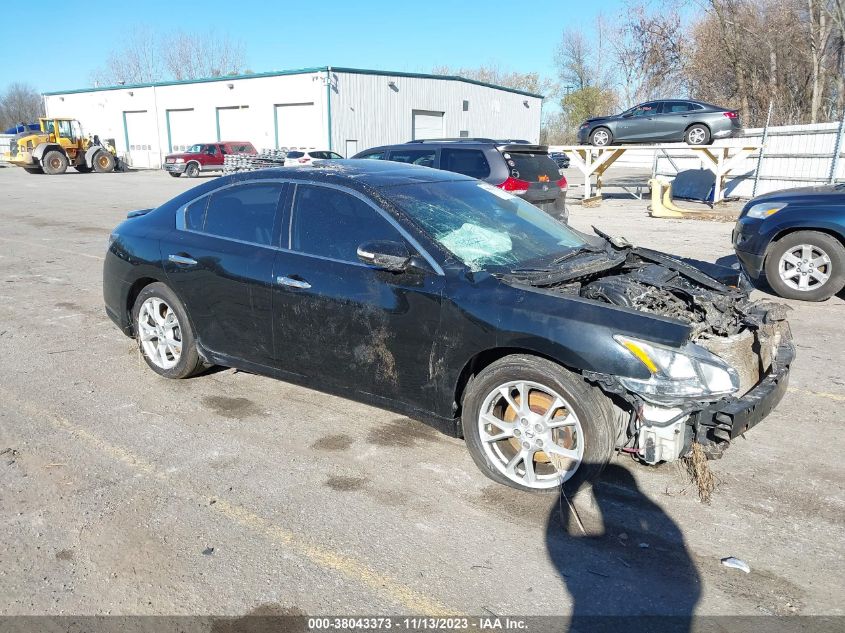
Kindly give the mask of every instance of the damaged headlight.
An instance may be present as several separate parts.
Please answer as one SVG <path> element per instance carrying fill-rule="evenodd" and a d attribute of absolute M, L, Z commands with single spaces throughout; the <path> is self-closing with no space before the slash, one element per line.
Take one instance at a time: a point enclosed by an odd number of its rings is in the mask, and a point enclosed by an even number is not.
<path fill-rule="evenodd" d="M 652 375 L 647 379 L 619 377 L 619 380 L 625 388 L 641 395 L 647 399 L 658 400 L 704 397 L 727 395 L 737 391 L 740 383 L 738 373 L 719 357 L 700 347 L 683 351 L 617 335 L 613 338 L 631 354 L 646 366 Z"/>

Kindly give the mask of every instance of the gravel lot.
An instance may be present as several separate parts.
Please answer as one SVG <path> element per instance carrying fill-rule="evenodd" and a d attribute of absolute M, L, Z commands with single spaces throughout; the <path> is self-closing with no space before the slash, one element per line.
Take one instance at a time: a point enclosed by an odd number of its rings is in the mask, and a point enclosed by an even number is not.
<path fill-rule="evenodd" d="M 108 233 L 130 209 L 154 206 L 198 183 L 155 172 L 100 175 L 31 176 L 16 168 L 0 169 L 0 516 L 0 614 L 240 614 L 265 610 L 305 614 L 564 614 L 575 613 L 744 614 L 844 614 L 845 497 L 841 451 L 845 443 L 841 411 L 845 398 L 845 302 L 838 296 L 823 304 L 793 303 L 791 322 L 799 351 L 789 392 L 779 409 L 711 466 L 721 483 L 710 505 L 703 504 L 675 465 L 645 468 L 624 457 L 615 459 L 593 505 L 582 512 L 591 536 L 563 530 L 557 497 L 521 494 L 490 482 L 477 471 L 462 443 L 395 414 L 251 374 L 223 370 L 186 381 L 166 381 L 146 368 L 133 345 L 104 315 L 100 271 Z M 730 223 L 648 219 L 643 201 L 612 200 L 593 210 L 573 205 L 571 223 L 581 229 L 595 226 L 639 244 L 710 262 L 730 256 Z M 729 555 L 749 563 L 750 575 L 719 565 Z"/>

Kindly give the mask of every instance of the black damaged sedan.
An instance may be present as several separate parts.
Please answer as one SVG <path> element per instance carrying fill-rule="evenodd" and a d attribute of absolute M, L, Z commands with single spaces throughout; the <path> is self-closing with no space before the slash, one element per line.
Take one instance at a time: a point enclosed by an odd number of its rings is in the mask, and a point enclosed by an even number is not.
<path fill-rule="evenodd" d="M 212 365 L 235 367 L 372 403 L 428 422 L 450 435 L 463 437 L 476 464 L 491 479 L 524 490 L 549 490 L 562 484 L 572 493 L 597 477 L 615 451 L 624 451 L 649 464 L 686 456 L 695 440 L 713 455 L 765 417 L 784 395 L 794 352 L 787 323 L 778 305 L 751 302 L 734 280 L 718 280 L 668 256 L 601 235 L 586 235 L 567 227 L 516 196 L 459 174 L 387 162 L 334 161 L 306 167 L 274 169 L 222 177 L 195 188 L 154 209 L 133 212 L 114 230 L 103 269 L 106 312 L 125 333 L 136 338 L 148 366 L 166 378 L 187 378 Z"/>

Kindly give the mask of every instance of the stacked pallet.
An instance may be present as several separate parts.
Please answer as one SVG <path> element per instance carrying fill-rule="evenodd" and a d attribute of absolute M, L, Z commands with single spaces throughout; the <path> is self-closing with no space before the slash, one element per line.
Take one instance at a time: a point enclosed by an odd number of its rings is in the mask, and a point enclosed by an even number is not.
<path fill-rule="evenodd" d="M 229 174 L 247 171 L 253 171 L 265 168 L 283 166 L 286 154 L 286 150 L 276 149 L 264 149 L 257 154 L 252 155 L 244 154 L 231 154 L 224 156 L 224 162 L 223 171 L 224 175 Z"/>

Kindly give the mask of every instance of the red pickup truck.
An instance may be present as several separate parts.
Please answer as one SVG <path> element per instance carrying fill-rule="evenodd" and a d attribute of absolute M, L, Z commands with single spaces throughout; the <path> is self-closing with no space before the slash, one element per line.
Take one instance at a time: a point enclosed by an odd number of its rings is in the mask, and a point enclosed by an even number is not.
<path fill-rule="evenodd" d="M 248 142 L 215 142 L 195 144 L 190 147 L 184 152 L 173 153 L 166 155 L 163 168 L 173 177 L 180 177 L 183 173 L 188 177 L 197 177 L 201 172 L 222 171 L 226 154 L 257 154 L 254 146 Z"/>

